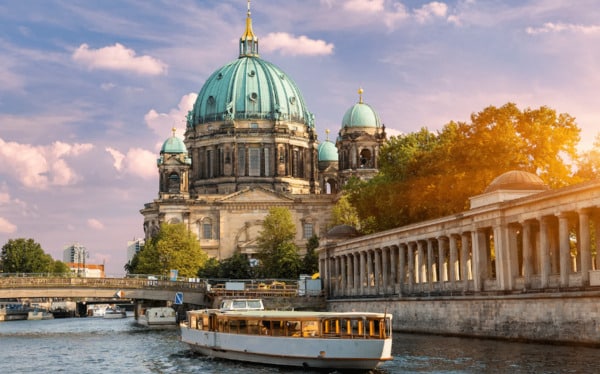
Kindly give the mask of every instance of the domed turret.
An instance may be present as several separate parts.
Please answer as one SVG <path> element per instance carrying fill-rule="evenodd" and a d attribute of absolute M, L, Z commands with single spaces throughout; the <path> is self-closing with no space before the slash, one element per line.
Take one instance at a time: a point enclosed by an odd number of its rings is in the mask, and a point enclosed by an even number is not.
<path fill-rule="evenodd" d="M 169 154 L 188 154 L 187 149 L 185 145 L 182 140 L 175 136 L 175 129 L 173 129 L 173 135 L 164 142 L 161 148 L 160 154 L 168 153 Z"/>
<path fill-rule="evenodd" d="M 363 102 L 362 96 L 363 90 L 359 88 L 359 102 L 355 104 L 345 112 L 342 122 L 342 128 L 353 127 L 381 128 L 381 123 L 379 117 L 373 108 L 369 105 Z"/>
<path fill-rule="evenodd" d="M 338 161 L 338 152 L 333 142 L 327 140 L 319 145 L 318 150 L 318 162 L 325 161 Z"/>
<path fill-rule="evenodd" d="M 532 173 L 518 170 L 513 170 L 502 174 L 494 179 L 486 189 L 485 193 L 501 190 L 546 190 L 549 188 L 540 177 Z"/>

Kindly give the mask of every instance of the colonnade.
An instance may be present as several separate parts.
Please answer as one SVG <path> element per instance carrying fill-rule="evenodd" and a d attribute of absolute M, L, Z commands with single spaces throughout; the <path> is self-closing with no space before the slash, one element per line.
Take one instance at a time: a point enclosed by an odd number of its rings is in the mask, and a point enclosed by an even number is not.
<path fill-rule="evenodd" d="M 600 247 L 600 181 L 587 196 L 558 194 L 556 198 L 536 199 L 535 195 L 521 200 L 521 204 L 505 203 L 492 207 L 473 209 L 463 214 L 344 241 L 326 240 L 319 253 L 321 275 L 330 297 L 343 297 L 385 295 L 418 295 L 429 294 L 450 295 L 491 291 L 522 291 L 577 287 L 596 285 L 590 278 L 600 266 L 600 256 L 596 256 L 596 249 Z"/>

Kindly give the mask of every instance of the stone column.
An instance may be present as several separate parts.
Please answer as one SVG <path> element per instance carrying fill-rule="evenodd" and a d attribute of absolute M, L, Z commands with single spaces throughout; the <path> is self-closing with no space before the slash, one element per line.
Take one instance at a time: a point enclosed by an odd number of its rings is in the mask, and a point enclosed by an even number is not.
<path fill-rule="evenodd" d="M 380 249 L 375 249 L 374 252 L 374 260 L 375 264 L 374 269 L 374 282 L 375 294 L 377 295 L 381 294 L 382 288 L 382 269 L 381 262 L 382 254 Z"/>
<path fill-rule="evenodd" d="M 464 291 L 468 290 L 469 272 L 469 261 L 471 248 L 470 241 L 470 232 L 466 232 L 461 234 L 461 240 L 460 263 L 460 278 L 463 283 L 463 289 Z"/>
<path fill-rule="evenodd" d="M 450 252 L 449 273 L 449 280 L 451 283 L 452 290 L 455 288 L 455 283 L 458 279 L 459 274 L 457 246 L 457 239 L 456 235 L 452 234 L 449 237 Z"/>
<path fill-rule="evenodd" d="M 483 290 L 484 279 L 487 279 L 487 265 L 485 253 L 482 252 L 486 249 L 485 242 L 485 232 L 475 229 L 471 231 L 472 255 L 473 288 L 475 292 L 479 292 Z"/>
<path fill-rule="evenodd" d="M 444 282 L 448 281 L 448 276 L 446 264 L 446 259 L 448 247 L 448 239 L 445 237 L 438 237 L 438 271 L 439 273 L 438 280 L 440 284 L 440 290 L 443 290 Z"/>
<path fill-rule="evenodd" d="M 532 234 L 532 223 L 529 221 L 525 221 L 521 223 L 522 227 L 522 237 L 523 259 L 523 271 L 524 285 L 526 289 L 531 288 L 531 279 L 533 271 L 533 261 Z"/>
<path fill-rule="evenodd" d="M 389 283 L 390 263 L 389 259 L 390 247 L 384 247 L 381 251 L 381 256 L 382 278 L 382 285 L 381 290 L 382 294 L 388 294 Z"/>
<path fill-rule="evenodd" d="M 409 294 L 412 294 L 414 290 L 415 276 L 415 256 L 414 249 L 415 243 L 410 241 L 407 245 L 408 264 L 407 269 L 408 282 L 407 287 Z"/>
<path fill-rule="evenodd" d="M 361 285 L 360 278 L 360 253 L 354 253 L 353 256 L 353 277 L 354 275 L 353 284 L 353 295 L 359 295 L 360 293 L 360 283 Z"/>
<path fill-rule="evenodd" d="M 417 269 L 418 269 L 417 273 L 416 282 L 420 284 L 424 283 L 426 280 L 426 266 L 424 256 L 424 252 L 423 243 L 420 239 L 416 242 L 417 248 Z"/>
<path fill-rule="evenodd" d="M 367 290 L 369 295 L 373 294 L 375 276 L 373 272 L 373 255 L 371 250 L 370 250 L 368 251 L 367 252 Z"/>
<path fill-rule="evenodd" d="M 597 211 L 593 218 L 595 233 L 596 252 L 595 265 L 595 270 L 600 270 L 600 216 Z"/>
<path fill-rule="evenodd" d="M 539 217 L 540 229 L 540 243 L 539 248 L 540 270 L 541 288 L 543 289 L 549 287 L 549 275 L 551 270 L 550 247 L 548 224 L 548 220 L 544 217 Z"/>
<path fill-rule="evenodd" d="M 433 287 L 433 284 L 436 280 L 435 274 L 434 253 L 434 244 L 433 239 L 428 239 L 427 242 L 427 262 L 428 266 L 427 267 L 428 280 L 430 291 Z"/>
<path fill-rule="evenodd" d="M 347 265 L 346 256 L 340 256 L 340 260 L 341 274 L 340 279 L 341 277 L 340 291 L 340 295 L 344 296 L 346 295 L 347 285 Z"/>
<path fill-rule="evenodd" d="M 360 253 L 360 295 L 362 296 L 366 295 L 365 285 L 367 277 L 366 262 L 366 254 L 363 250 Z"/>
<path fill-rule="evenodd" d="M 590 233 L 590 224 L 589 220 L 590 212 L 588 209 L 582 209 L 578 211 L 579 221 L 579 246 L 581 261 L 581 280 L 583 286 L 589 286 L 589 271 L 592 269 L 591 264 Z"/>
<path fill-rule="evenodd" d="M 397 263 L 398 247 L 394 245 L 390 247 L 389 257 L 390 259 L 390 275 L 391 293 L 395 295 L 397 291 L 398 275 L 398 265 Z"/>
<path fill-rule="evenodd" d="M 570 246 L 569 229 L 569 222 L 568 215 L 565 213 L 558 214 L 559 224 L 559 240 L 560 262 L 560 287 L 569 287 L 569 278 L 571 266 Z"/>
<path fill-rule="evenodd" d="M 398 272 L 399 294 L 403 295 L 406 289 L 405 287 L 406 277 L 406 258 L 407 246 L 404 244 L 399 244 L 398 249 L 398 266 L 399 270 Z"/>

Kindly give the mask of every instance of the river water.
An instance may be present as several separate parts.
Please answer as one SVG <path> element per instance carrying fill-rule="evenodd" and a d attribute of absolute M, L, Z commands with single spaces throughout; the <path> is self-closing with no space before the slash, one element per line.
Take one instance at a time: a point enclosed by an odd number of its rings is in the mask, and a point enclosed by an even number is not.
<path fill-rule="evenodd" d="M 191 353 L 185 344 L 179 341 L 178 330 L 148 330 L 136 326 L 132 317 L 123 319 L 76 318 L 35 321 L 16 321 L 0 323 L 0 373 L 200 373 L 228 374 L 251 373 L 308 373 L 306 371 L 214 360 Z M 408 373 L 600 373 L 600 349 L 591 348 L 533 344 L 487 340 L 395 333 L 393 344 L 394 359 L 377 370 L 376 374 Z"/>

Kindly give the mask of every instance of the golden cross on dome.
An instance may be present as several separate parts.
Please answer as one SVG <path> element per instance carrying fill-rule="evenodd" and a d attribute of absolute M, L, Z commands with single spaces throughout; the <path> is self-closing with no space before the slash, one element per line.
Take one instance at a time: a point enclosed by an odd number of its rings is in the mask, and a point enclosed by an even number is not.
<path fill-rule="evenodd" d="M 362 88 L 360 88 L 358 89 L 359 99 L 359 103 L 361 104 L 363 103 L 363 99 L 362 96 L 363 92 L 364 92 Z"/>

